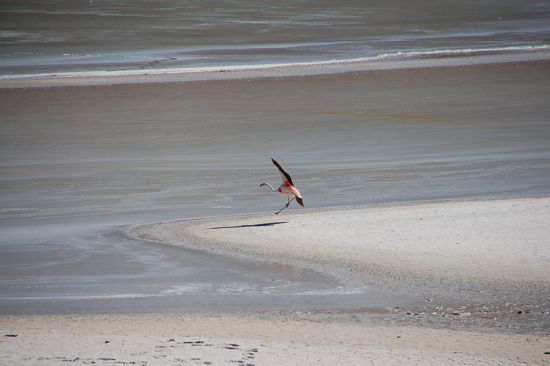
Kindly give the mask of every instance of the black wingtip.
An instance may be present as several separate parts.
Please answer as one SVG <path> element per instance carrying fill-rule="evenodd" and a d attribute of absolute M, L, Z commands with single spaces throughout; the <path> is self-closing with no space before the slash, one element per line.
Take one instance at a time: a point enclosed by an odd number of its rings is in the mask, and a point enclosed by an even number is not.
<path fill-rule="evenodd" d="M 276 167 L 285 177 L 288 182 L 292 185 L 293 185 L 292 179 L 289 174 L 284 171 L 284 170 L 277 161 L 272 158 L 272 161 L 273 163 Z"/>

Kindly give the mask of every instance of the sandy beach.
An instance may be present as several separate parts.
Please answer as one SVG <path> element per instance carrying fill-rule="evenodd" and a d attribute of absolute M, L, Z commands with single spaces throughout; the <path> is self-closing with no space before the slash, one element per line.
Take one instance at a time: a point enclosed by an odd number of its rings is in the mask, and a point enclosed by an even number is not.
<path fill-rule="evenodd" d="M 0 317 L 0 365 L 158 364 L 269 365 L 400 365 L 486 365 L 549 364 L 550 341 L 549 296 L 550 270 L 547 119 L 548 62 L 491 65 L 354 73 L 327 76 L 174 83 L 3 89 L 7 131 L 3 145 L 4 233 L 8 245 L 2 253 L 6 314 Z M 194 300 L 194 294 L 165 295 L 188 281 L 190 272 L 207 273 L 226 263 L 221 258 L 240 258 L 246 263 L 264 259 L 292 272 L 303 267 L 362 289 L 384 291 L 421 300 L 417 305 L 323 307 L 298 291 L 275 297 L 288 304 L 302 297 L 301 311 L 286 304 L 277 310 L 219 312 L 208 303 Z M 292 175 L 304 197 L 307 209 L 290 208 L 275 216 L 285 199 L 257 187 L 260 181 L 280 178 L 268 159 L 273 154 Z M 247 284 L 249 268 L 228 267 L 205 280 L 193 279 L 199 289 L 238 273 L 228 283 Z M 250 291 L 228 307 L 262 297 L 265 285 L 259 276 Z M 201 256 L 201 266 L 192 267 L 184 247 L 222 256 Z M 512 198 L 433 200 L 439 197 L 491 197 L 511 195 L 532 195 Z M 118 228 L 159 220 L 165 221 L 130 227 L 128 239 Z M 108 313 L 104 315 L 29 315 L 34 314 L 71 314 L 73 308 L 77 314 Z M 205 310 L 199 315 L 178 298 Z M 406 202 L 352 206 L 359 202 Z M 172 314 L 163 310 L 163 301 L 171 301 Z M 342 301 L 332 287 L 326 296 Z M 103 300 L 86 300 L 101 295 Z M 219 302 L 227 301 L 217 292 Z"/>
<path fill-rule="evenodd" d="M 341 1 L 137 2 L 115 0 L 107 2 L 7 2 L 2 8 L 0 94 L 0 365 L 525 365 L 550 365 L 550 143 L 550 27 L 550 3 L 530 0 L 497 5 L 485 2 L 374 2 Z M 260 186 L 260 182 L 280 183 L 270 158 L 280 162 L 304 197 L 305 209 L 296 204 L 276 215 L 287 199 Z"/>
<path fill-rule="evenodd" d="M 550 358 L 548 354 L 550 337 L 546 335 L 519 335 L 456 331 L 421 327 L 378 327 L 359 324 L 319 323 L 300 319 L 300 315 L 263 319 L 253 315 L 235 317 L 219 315 L 202 316 L 182 315 L 52 316 L 24 317 L 2 317 L 0 321 L 2 331 L 0 365 L 81 365 L 88 364 L 105 365 L 126 364 L 149 365 L 346 365 L 502 365 L 549 364 Z"/>
<path fill-rule="evenodd" d="M 291 210 L 277 216 L 270 213 L 198 220 L 186 220 L 136 226 L 129 233 L 143 239 L 175 243 L 197 243 L 202 248 L 207 247 L 229 252 L 243 253 L 286 260 L 295 260 L 346 269 L 350 271 L 394 278 L 457 283 L 474 283 L 546 286 L 550 285 L 550 249 L 547 230 L 550 219 L 550 197 L 543 196 L 535 198 L 520 198 L 419 202 L 310 210 Z"/>
<path fill-rule="evenodd" d="M 543 365 L 550 363 L 550 347 L 548 290 L 550 275 L 550 255 L 547 232 L 550 215 L 550 196 L 422 202 L 328 209 L 290 210 L 276 216 L 272 213 L 164 222 L 136 226 L 129 229 L 130 234 L 146 239 L 220 250 L 227 254 L 260 256 L 345 269 L 351 273 L 368 275 L 349 278 L 358 281 L 375 278 L 388 278 L 395 283 L 417 282 L 414 292 L 426 289 L 417 283 L 429 284 L 437 305 L 413 309 L 364 309 L 360 311 L 290 311 L 232 314 L 142 314 L 79 316 L 5 316 L 0 319 L 2 365 L 113 364 L 165 365 L 196 364 L 219 365 L 353 365 L 364 364 L 387 365 L 516 365 L 520 364 Z M 464 296 L 463 303 L 470 301 L 474 304 L 469 308 L 462 307 L 459 299 L 449 299 L 444 288 L 461 288 L 466 294 L 473 283 L 490 290 L 486 295 Z M 523 303 L 504 303 L 511 289 L 522 288 Z M 387 324 L 375 324 L 376 312 L 386 314 Z"/>

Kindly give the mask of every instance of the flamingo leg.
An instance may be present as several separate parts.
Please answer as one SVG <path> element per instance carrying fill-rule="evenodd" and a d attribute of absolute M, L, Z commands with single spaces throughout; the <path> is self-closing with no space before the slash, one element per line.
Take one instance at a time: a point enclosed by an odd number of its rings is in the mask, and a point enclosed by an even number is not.
<path fill-rule="evenodd" d="M 292 201 L 293 200 L 296 198 L 294 196 L 291 200 L 289 196 L 287 204 L 280 210 L 275 214 L 278 214 L 284 209 L 289 207 L 289 205 Z"/>

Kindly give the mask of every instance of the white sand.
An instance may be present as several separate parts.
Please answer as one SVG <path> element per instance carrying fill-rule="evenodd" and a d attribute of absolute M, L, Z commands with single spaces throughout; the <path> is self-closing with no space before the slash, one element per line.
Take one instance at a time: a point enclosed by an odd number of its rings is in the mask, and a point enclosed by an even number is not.
<path fill-rule="evenodd" d="M 117 364 L 158 365 L 310 365 L 489 365 L 550 364 L 550 356 L 543 353 L 550 350 L 550 337 L 466 332 L 416 327 L 378 327 L 361 325 L 328 323 L 323 325 L 313 322 L 281 319 L 263 320 L 252 317 L 163 315 L 121 315 L 117 316 L 78 316 L 0 317 L 1 336 L 0 341 L 0 365 L 113 365 Z M 5 337 L 8 333 L 18 337 Z"/>
<path fill-rule="evenodd" d="M 256 315 L 137 315 L 0 317 L 0 365 L 79 365 L 88 364 L 185 365 L 367 365 L 487 365 L 550 364 L 550 331 L 542 335 L 533 335 L 440 329 L 423 326 L 377 326 L 362 322 L 334 321 L 314 321 L 310 318 Z M 538 285 L 543 298 L 550 280 L 550 196 L 539 197 L 382 205 L 324 210 L 289 210 L 277 216 L 272 213 L 141 225 L 130 230 L 130 234 L 147 239 L 173 242 L 263 256 L 272 256 L 333 265 L 361 272 L 401 279 L 417 278 L 438 280 L 443 285 L 462 281 L 489 284 L 507 283 Z"/>
<path fill-rule="evenodd" d="M 428 202 L 329 209 L 325 210 L 294 210 L 275 215 L 271 213 L 199 220 L 174 221 L 134 227 L 129 233 L 143 238 L 187 245 L 200 244 L 215 248 L 264 256 L 291 259 L 336 266 L 356 271 L 402 279 L 422 279 L 458 282 L 523 284 L 546 286 L 550 285 L 550 196 L 539 197 Z"/>

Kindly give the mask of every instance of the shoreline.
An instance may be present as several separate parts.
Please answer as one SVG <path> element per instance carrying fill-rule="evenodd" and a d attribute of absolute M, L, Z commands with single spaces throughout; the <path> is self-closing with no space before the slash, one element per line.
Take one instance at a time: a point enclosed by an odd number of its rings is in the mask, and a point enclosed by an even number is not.
<path fill-rule="evenodd" d="M 292 210 L 278 216 L 268 213 L 202 219 L 178 220 L 131 227 L 127 234 L 146 240 L 158 241 L 231 255 L 265 259 L 298 266 L 309 266 L 372 288 L 424 296 L 427 301 L 417 306 L 379 309 L 333 310 L 327 315 L 322 311 L 312 312 L 308 319 L 322 322 L 331 321 L 346 322 L 353 318 L 371 326 L 382 325 L 416 326 L 423 328 L 530 334 L 550 334 L 550 304 L 547 295 L 550 284 L 550 253 L 545 235 L 550 216 L 550 195 L 408 202 L 329 208 Z M 357 246 L 357 238 L 364 234 L 358 216 L 364 215 L 373 223 L 368 227 L 371 237 L 362 247 Z M 457 233 L 462 235 L 458 249 L 448 244 L 449 234 L 454 241 Z M 380 247 L 378 240 L 385 240 L 385 247 Z M 423 231 L 416 230 L 422 223 Z M 386 224 L 387 231 L 379 229 Z M 333 235 L 336 230 L 339 240 Z"/>
<path fill-rule="evenodd" d="M 169 364 L 255 365 L 415 364 L 424 365 L 485 365 L 550 364 L 550 296 L 549 188 L 550 164 L 549 137 L 550 47 L 523 53 L 497 49 L 485 53 L 467 49 L 419 54 L 401 53 L 369 62 L 277 65 L 269 69 L 233 68 L 192 69 L 193 63 L 125 64 L 64 65 L 65 54 L 54 57 L 62 63 L 38 68 L 19 63 L 5 73 L 49 72 L 25 79 L 0 77 L 0 88 L 5 99 L 4 190 L 4 250 L 2 260 L 4 300 L 0 320 L 0 365 Z M 276 216 L 285 198 L 258 188 L 259 177 L 279 178 L 268 159 L 275 156 L 294 177 L 308 207 L 425 199 L 436 197 L 494 196 L 528 194 L 534 196 L 459 199 L 306 209 L 294 205 Z M 150 226 L 141 240 L 130 239 L 121 228 L 140 222 Z M 265 60 L 294 60 L 308 54 L 298 50 L 281 58 L 287 51 L 270 50 Z M 482 45 L 467 35 L 454 47 Z M 231 51 L 235 64 L 253 54 Z M 318 54 L 324 59 L 340 53 L 331 47 Z M 423 35 L 419 48 L 438 46 Z M 70 71 L 111 69 L 91 75 Z M 159 223 L 152 221 L 184 217 L 196 218 Z M 221 51 L 205 62 L 225 60 Z M 263 213 L 226 216 L 220 215 L 268 210 Z M 404 49 L 396 43 L 382 45 Z"/>
<path fill-rule="evenodd" d="M 354 272 L 399 279 L 409 278 L 426 281 L 462 283 L 528 285 L 545 287 L 550 285 L 550 251 L 545 244 L 545 224 L 550 218 L 550 195 L 483 198 L 410 202 L 313 209 L 290 210 L 276 216 L 271 213 L 263 213 L 212 218 L 177 220 L 132 226 L 125 233 L 139 239 L 220 251 L 229 254 L 241 254 L 281 260 L 292 260 L 341 268 Z M 369 224 L 368 230 L 360 226 Z M 359 239 L 371 236 L 368 240 Z"/>
<path fill-rule="evenodd" d="M 465 364 L 504 365 L 550 365 L 549 307 L 546 288 L 538 287 L 548 283 L 546 277 L 534 283 L 535 292 L 520 286 L 510 288 L 498 283 L 488 283 L 489 294 L 483 294 L 486 302 L 476 303 L 469 298 L 454 299 L 437 295 L 433 304 L 412 309 L 402 308 L 384 309 L 280 311 L 233 314 L 135 314 L 77 315 L 0 316 L 0 326 L 5 335 L 0 338 L 0 364 L 23 365 L 30 363 L 49 366 L 69 361 L 70 365 L 122 363 L 156 365 L 174 364 L 243 365 L 264 366 L 297 363 L 301 365 L 354 365 L 373 359 L 380 365 L 419 364 L 427 366 Z M 457 215 L 457 208 L 478 208 L 477 214 L 499 212 L 498 218 L 509 231 L 518 229 L 505 214 L 523 213 L 521 225 L 528 219 L 538 218 L 547 223 L 546 215 L 550 214 L 550 195 L 524 197 L 430 201 L 288 211 L 278 216 L 270 213 L 173 221 L 135 226 L 129 229 L 129 234 L 139 233 L 143 240 L 166 239 L 166 228 L 161 225 L 186 223 L 185 229 L 193 228 L 195 237 L 201 228 L 218 234 L 209 236 L 206 245 L 220 245 L 219 236 L 225 230 L 247 230 L 246 239 L 255 241 L 250 231 L 276 229 L 279 236 L 285 222 L 304 225 L 303 218 L 342 215 L 348 218 L 358 210 L 384 213 L 394 221 L 400 217 L 399 212 L 435 210 L 439 215 L 424 216 L 422 221 L 437 220 L 450 216 L 448 210 Z M 436 289 L 451 288 L 458 284 L 434 281 Z M 521 303 L 511 302 L 509 293 L 517 290 Z M 230 249 L 235 251 L 238 247 L 233 243 Z M 264 231 L 264 242 L 270 242 Z M 293 246 L 303 245 L 299 239 Z M 542 261 L 550 259 L 543 253 Z M 538 229 L 545 232 L 546 224 Z M 510 245 L 500 248 L 509 251 Z M 517 263 L 523 259 L 515 255 Z M 139 232 L 138 228 L 149 230 Z"/>
<path fill-rule="evenodd" d="M 264 78 L 301 77 L 340 74 L 359 72 L 372 72 L 403 69 L 480 66 L 490 64 L 549 62 L 550 58 L 549 46 L 532 46 L 528 48 L 512 48 L 477 50 L 441 50 L 424 53 L 420 52 L 401 53 L 382 55 L 362 59 L 340 60 L 273 65 L 237 66 L 222 66 L 168 69 L 95 71 L 67 73 L 54 73 L 23 75 L 8 75 L 0 76 L 0 89 L 41 88 L 62 87 L 162 83 L 215 81 L 231 81 Z"/>

